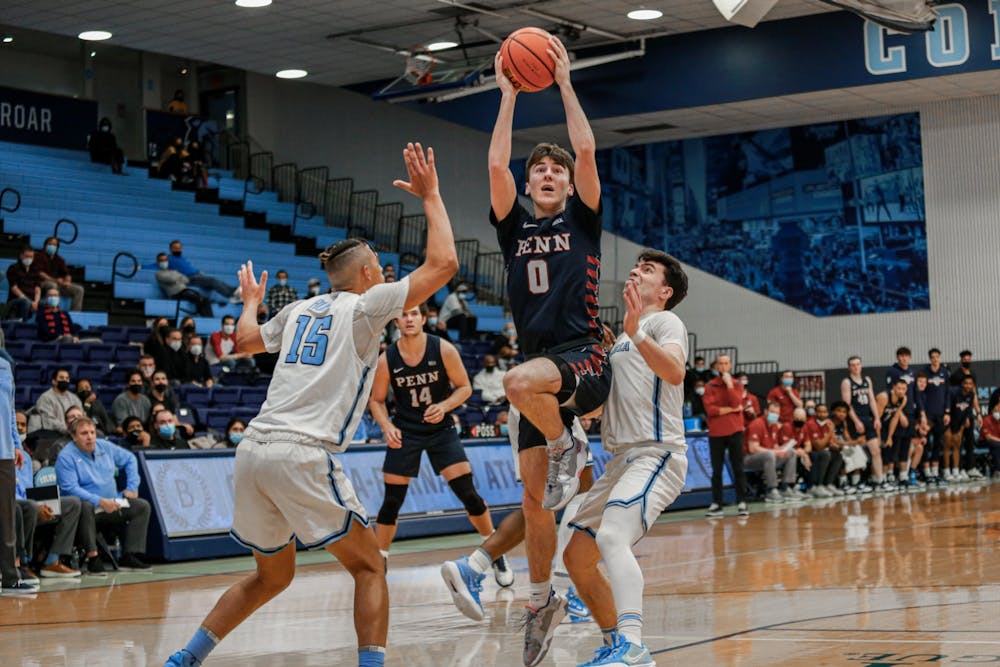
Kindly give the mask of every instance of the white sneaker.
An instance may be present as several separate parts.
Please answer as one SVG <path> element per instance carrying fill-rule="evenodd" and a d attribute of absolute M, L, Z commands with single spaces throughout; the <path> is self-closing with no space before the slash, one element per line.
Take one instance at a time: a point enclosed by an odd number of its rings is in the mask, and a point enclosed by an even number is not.
<path fill-rule="evenodd" d="M 965 470 L 960 470 L 957 476 L 957 480 L 961 482 L 965 482 L 970 481 L 969 476 Z"/>
<path fill-rule="evenodd" d="M 737 506 L 737 511 L 738 515 L 742 517 L 746 517 L 750 515 L 748 508 L 747 502 L 739 502 Z"/>
<path fill-rule="evenodd" d="M 712 503 L 706 512 L 705 516 L 711 518 L 716 518 L 723 517 L 724 513 L 722 507 L 716 503 Z"/>
<path fill-rule="evenodd" d="M 974 468 L 968 471 L 968 476 L 970 480 L 979 480 L 984 478 L 983 474 L 978 468 Z"/>
<path fill-rule="evenodd" d="M 514 580 L 514 574 L 505 556 L 502 555 L 492 563 L 492 568 L 496 583 L 501 587 L 505 588 L 511 586 Z"/>
<path fill-rule="evenodd" d="M 765 503 L 781 503 L 785 502 L 783 495 L 775 488 L 771 488 L 765 496 Z"/>
<path fill-rule="evenodd" d="M 572 445 L 560 454 L 550 455 L 544 496 L 542 506 L 546 510 L 557 511 L 564 508 L 573 499 L 579 488 L 580 477 L 588 459 L 589 445 L 587 441 L 572 436 Z"/>

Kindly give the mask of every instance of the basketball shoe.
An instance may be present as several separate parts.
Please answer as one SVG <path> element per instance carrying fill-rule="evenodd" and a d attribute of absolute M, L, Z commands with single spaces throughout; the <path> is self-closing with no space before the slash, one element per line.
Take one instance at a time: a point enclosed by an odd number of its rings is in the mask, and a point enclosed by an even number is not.
<path fill-rule="evenodd" d="M 480 598 L 480 593 L 482 589 L 482 581 L 486 575 L 477 573 L 469 566 L 467 556 L 457 560 L 445 562 L 441 568 L 441 575 L 451 593 L 454 604 L 465 615 L 473 620 L 479 621 L 485 619 L 485 613 Z"/>

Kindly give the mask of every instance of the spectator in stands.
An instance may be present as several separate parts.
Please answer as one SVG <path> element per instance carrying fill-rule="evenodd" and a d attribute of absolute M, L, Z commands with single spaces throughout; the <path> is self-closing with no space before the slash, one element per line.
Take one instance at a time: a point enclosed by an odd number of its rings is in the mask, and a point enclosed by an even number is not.
<path fill-rule="evenodd" d="M 454 342 L 451 338 L 444 324 L 439 317 L 439 311 L 437 307 L 429 303 L 427 305 L 428 316 L 424 326 L 424 331 L 429 334 L 437 336 L 449 342 Z M 387 327 L 395 327 L 395 322 L 391 321 Z"/>
<path fill-rule="evenodd" d="M 143 353 L 152 357 L 155 365 L 155 360 L 160 357 L 164 348 L 166 347 L 166 336 L 171 327 L 169 319 L 165 317 L 157 317 L 152 322 L 150 328 L 150 333 L 143 343 Z"/>
<path fill-rule="evenodd" d="M 749 376 L 745 373 L 740 375 L 740 383 L 743 388 L 742 392 L 744 420 L 744 428 L 761 414 L 760 401 L 756 394 L 749 391 Z"/>
<path fill-rule="evenodd" d="M 697 379 L 694 384 L 693 391 L 690 401 L 691 407 L 691 417 L 698 419 L 704 424 L 706 415 L 703 401 L 703 397 L 706 391 L 705 381 L 701 379 Z"/>
<path fill-rule="evenodd" d="M 168 409 L 163 409 L 156 413 L 153 419 L 150 438 L 150 449 L 187 449 L 188 445 L 184 435 L 184 431 L 178 428 L 174 412 Z"/>
<path fill-rule="evenodd" d="M 705 358 L 699 355 L 694 358 L 694 365 L 686 370 L 684 382 L 685 392 L 685 400 L 691 401 L 694 394 L 695 383 L 698 379 L 706 382 L 712 378 L 710 371 L 705 367 Z"/>
<path fill-rule="evenodd" d="M 473 380 L 473 388 L 480 391 L 484 402 L 491 405 L 505 404 L 507 400 L 503 383 L 504 371 L 498 369 L 496 356 L 486 355 L 483 359 L 483 367 L 475 376 Z"/>
<path fill-rule="evenodd" d="M 102 402 L 94 391 L 90 380 L 85 378 L 78 378 L 76 385 L 76 395 L 80 399 L 85 415 L 93 420 L 98 431 L 109 434 L 114 432 L 114 424 Z"/>
<path fill-rule="evenodd" d="M 170 242 L 170 255 L 168 259 L 169 268 L 178 271 L 188 278 L 190 284 L 202 289 L 213 291 L 229 299 L 230 303 L 240 303 L 240 298 L 238 289 L 216 278 L 208 276 L 196 269 L 182 254 L 182 244 L 178 239 Z"/>
<path fill-rule="evenodd" d="M 705 515 L 711 517 L 723 517 L 723 469 L 727 452 L 731 467 L 736 494 L 738 514 L 745 516 L 749 514 L 745 496 L 746 486 L 743 468 L 743 441 L 744 435 L 743 400 L 744 388 L 730 373 L 732 362 L 728 355 L 722 354 L 715 359 L 720 375 L 711 379 L 705 386 L 703 402 L 708 428 L 712 474 L 712 502 Z"/>
<path fill-rule="evenodd" d="M 187 159 L 185 165 L 190 177 L 194 182 L 196 187 L 203 188 L 208 187 L 208 177 L 206 156 L 204 150 L 199 141 L 192 139 L 187 148 Z"/>
<path fill-rule="evenodd" d="M 161 155 L 157 171 L 158 178 L 168 179 L 172 181 L 177 181 L 181 178 L 184 162 L 188 156 L 187 151 L 185 150 L 183 138 L 178 136 L 173 138 Z"/>
<path fill-rule="evenodd" d="M 75 335 L 74 330 L 79 328 L 72 322 L 70 314 L 60 308 L 60 298 L 58 289 L 53 282 L 45 282 L 43 286 L 44 299 L 36 315 L 37 338 L 44 342 L 75 343 L 79 342 L 79 338 Z"/>
<path fill-rule="evenodd" d="M 153 375 L 157 369 L 155 358 L 150 354 L 142 354 L 138 363 L 136 369 L 143 377 L 144 391 L 148 391 L 148 387 L 152 380 Z"/>
<path fill-rule="evenodd" d="M 38 273 L 42 280 L 54 283 L 58 290 L 59 295 L 71 297 L 71 301 L 70 311 L 80 312 L 83 308 L 84 290 L 83 286 L 72 282 L 71 273 L 65 261 L 59 253 L 60 241 L 57 237 L 53 236 L 46 239 L 43 249 L 35 254 L 33 267 Z"/>
<path fill-rule="evenodd" d="M 815 400 L 811 399 L 806 399 L 804 402 L 804 408 L 808 419 L 812 419 L 816 416 L 816 412 L 817 404 Z"/>
<path fill-rule="evenodd" d="M 112 417 L 121 432 L 121 428 L 127 417 L 138 417 L 144 424 L 149 420 L 151 409 L 151 402 L 144 392 L 145 387 L 143 373 L 136 371 L 129 374 L 125 390 L 114 399 L 112 406 Z"/>
<path fill-rule="evenodd" d="M 501 410 L 496 414 L 494 424 L 499 435 L 503 437 L 507 437 L 509 433 L 509 414 L 507 410 Z"/>
<path fill-rule="evenodd" d="M 1000 479 L 1000 394 L 994 392 L 988 407 L 990 413 L 983 419 L 980 432 L 980 438 L 984 445 L 989 449 L 992 460 L 993 480 Z"/>
<path fill-rule="evenodd" d="M 767 396 L 767 401 L 777 401 L 781 407 L 779 419 L 783 423 L 789 423 L 792 419 L 792 414 L 795 408 L 803 408 L 804 404 L 798 391 L 795 387 L 795 382 L 794 373 L 789 370 L 781 372 L 779 384 L 770 390 Z"/>
<path fill-rule="evenodd" d="M 33 417 L 37 418 L 37 422 L 33 419 L 29 421 L 29 430 L 33 431 L 41 429 L 66 434 L 67 430 L 65 420 L 66 411 L 72 407 L 83 409 L 80 399 L 70 390 L 71 382 L 69 370 L 65 368 L 59 368 L 53 372 L 51 381 L 52 387 L 41 395 L 36 402 Z M 37 423 L 37 428 L 30 428 L 31 423 Z"/>
<path fill-rule="evenodd" d="M 955 372 L 951 374 L 950 381 L 952 387 L 961 387 L 963 379 L 967 376 L 972 378 L 974 384 L 978 386 L 976 374 L 971 370 L 971 366 L 973 355 L 971 351 L 966 349 L 960 352 L 959 356 L 960 360 L 959 367 Z"/>
<path fill-rule="evenodd" d="M 41 278 L 34 265 L 34 249 L 26 245 L 19 253 L 18 261 L 8 267 L 6 274 L 9 286 L 7 318 L 29 321 L 38 309 L 41 297 Z"/>
<path fill-rule="evenodd" d="M 279 270 L 276 275 L 276 280 L 274 285 L 269 288 L 267 295 L 267 305 L 269 317 L 273 317 L 285 306 L 298 300 L 298 295 L 296 289 L 288 284 L 288 273 L 284 270 Z"/>
<path fill-rule="evenodd" d="M 145 428 L 142 420 L 137 417 L 127 417 L 124 421 L 122 427 L 124 445 L 132 451 L 150 447 L 151 437 Z"/>
<path fill-rule="evenodd" d="M 460 339 L 472 338 L 476 333 L 477 318 L 471 311 L 468 304 L 471 294 L 469 286 L 465 283 L 460 283 L 454 292 L 448 295 L 441 307 L 439 314 L 439 325 L 443 322 L 444 328 L 458 330 Z"/>
<path fill-rule="evenodd" d="M 34 447 L 33 453 L 36 460 L 43 466 L 53 465 L 61 450 L 70 440 L 68 433 L 74 421 L 85 415 L 84 410 L 77 406 L 72 406 L 66 409 L 64 417 L 65 430 L 60 432 L 50 431 L 39 431 L 33 434 L 31 439 Z M 51 435 L 49 437 L 42 437 L 43 432 Z"/>
<path fill-rule="evenodd" d="M 147 394 L 152 407 L 154 403 L 162 403 L 164 408 L 172 412 L 176 412 L 179 407 L 179 401 L 175 393 L 171 387 L 169 379 L 165 371 L 157 369 L 154 373 L 149 386 Z"/>
<path fill-rule="evenodd" d="M 763 470 L 766 489 L 765 502 L 774 503 L 784 503 L 784 495 L 779 491 L 776 471 L 779 450 L 775 438 L 780 430 L 780 404 L 776 401 L 769 401 L 767 412 L 750 423 L 746 431 L 744 449 L 744 469 Z M 786 462 L 782 460 L 782 485 L 787 486 L 785 472 Z M 782 459 L 788 459 L 788 452 L 783 452 Z"/>
<path fill-rule="evenodd" d="M 123 152 L 117 143 L 116 137 L 112 131 L 112 124 L 109 118 L 101 117 L 98 127 L 91 135 L 88 144 L 88 149 L 92 163 L 109 164 L 113 174 L 122 174 L 124 159 Z"/>
<path fill-rule="evenodd" d="M 168 257 L 166 253 L 162 253 L 157 256 L 157 270 L 154 275 L 158 285 L 163 293 L 167 298 L 185 301 L 193 303 L 199 316 L 210 317 L 213 313 L 211 300 L 198 291 L 189 287 L 190 279 L 179 271 L 170 268 Z"/>
<path fill-rule="evenodd" d="M 214 332 L 210 337 L 210 343 L 221 365 L 225 368 L 231 370 L 238 368 L 254 369 L 255 365 L 253 355 L 240 351 L 237 343 L 236 332 L 236 321 L 234 317 L 226 314 L 221 321 L 222 326 L 221 330 Z"/>
<path fill-rule="evenodd" d="M 159 354 L 153 353 L 157 370 L 164 372 L 170 381 L 179 382 L 187 372 L 187 354 L 183 347 L 183 339 L 181 331 L 175 328 L 169 327 L 165 337 L 165 346 L 159 350 Z"/>
<path fill-rule="evenodd" d="M 242 440 L 246 426 L 242 420 L 236 417 L 232 417 L 228 422 L 225 431 L 224 439 L 218 442 L 216 446 L 219 447 L 234 448 L 238 446 Z"/>
<path fill-rule="evenodd" d="M 148 570 L 149 566 L 141 559 L 145 549 L 150 511 L 150 503 L 138 497 L 137 491 L 140 481 L 137 461 L 132 453 L 103 439 L 98 439 L 92 419 L 82 417 L 73 423 L 71 430 L 73 446 L 64 447 L 55 465 L 61 494 L 80 498 L 82 502 L 80 532 L 88 560 L 88 572 L 101 572 L 104 568 L 98 556 L 96 534 L 96 525 L 125 524 L 123 553 L 118 563 L 120 568 L 131 570 Z M 122 493 L 117 492 L 116 473 L 120 468 L 126 472 L 126 488 Z"/>
<path fill-rule="evenodd" d="M 310 297 L 318 296 L 321 292 L 321 284 L 320 280 L 314 277 L 309 280 L 307 290 L 307 297 L 312 298 Z"/>
<path fill-rule="evenodd" d="M 383 275 L 386 282 L 396 282 L 395 270 L 393 264 L 386 264 L 383 269 Z"/>
<path fill-rule="evenodd" d="M 213 387 L 214 381 L 210 366 L 205 356 L 203 340 L 200 336 L 196 335 L 190 339 L 190 343 L 187 349 L 186 371 L 182 378 L 182 383 L 188 383 L 206 387 Z"/>
<path fill-rule="evenodd" d="M 508 321 L 504 325 L 503 329 L 494 339 L 493 351 L 502 370 L 506 370 L 515 362 L 515 358 L 520 352 L 519 344 L 515 325 L 512 321 Z"/>
<path fill-rule="evenodd" d="M 189 348 L 191 338 L 196 335 L 196 327 L 194 318 L 191 316 L 186 316 L 181 320 L 181 324 L 179 328 L 182 334 L 182 346 L 185 351 Z"/>
<path fill-rule="evenodd" d="M 184 115 L 188 115 L 188 108 L 185 102 L 183 90 L 177 88 L 172 99 L 167 106 L 167 112 Z"/>

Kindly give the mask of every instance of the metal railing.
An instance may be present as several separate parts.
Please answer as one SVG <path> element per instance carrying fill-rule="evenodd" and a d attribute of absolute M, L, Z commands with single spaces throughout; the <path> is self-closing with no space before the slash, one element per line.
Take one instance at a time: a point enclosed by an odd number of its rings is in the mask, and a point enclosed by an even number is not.
<path fill-rule="evenodd" d="M 276 165 L 272 169 L 272 183 L 279 196 L 279 201 L 297 203 L 297 173 L 298 171 L 296 163 L 285 163 Z"/>
<path fill-rule="evenodd" d="M 779 365 L 777 361 L 757 361 L 753 362 L 745 362 L 734 366 L 736 373 L 747 373 L 748 375 L 765 374 L 770 374 L 777 375 L 779 369 Z"/>
<path fill-rule="evenodd" d="M 353 178 L 335 178 L 327 181 L 326 185 L 324 217 L 328 225 L 344 228 L 349 227 L 351 212 L 351 198 L 353 191 Z"/>
<path fill-rule="evenodd" d="M 378 250 L 385 252 L 397 252 L 399 246 L 400 220 L 403 214 L 403 205 L 399 202 L 380 203 L 376 207 L 372 240 Z"/>
<path fill-rule="evenodd" d="M 0 191 L 0 209 L 9 212 L 15 212 L 20 208 L 21 202 L 21 195 L 15 188 L 7 187 Z M 16 199 L 15 205 L 11 206 L 3 203 L 4 198 L 9 194 L 13 194 Z"/>
<path fill-rule="evenodd" d="M 273 177 L 272 173 L 273 165 L 273 153 L 268 151 L 251 153 L 249 160 L 249 176 L 258 179 L 262 182 L 262 189 L 267 190 L 271 190 L 273 186 Z"/>
<path fill-rule="evenodd" d="M 138 259 L 131 253 L 124 251 L 120 251 L 113 258 L 111 282 L 111 298 L 109 311 L 114 311 L 117 300 L 115 296 L 115 285 L 118 277 L 129 279 L 135 276 L 140 267 Z M 131 270 L 127 272 L 123 271 L 119 268 L 119 261 L 123 259 L 128 259 L 132 261 Z"/>
<path fill-rule="evenodd" d="M 618 333 L 621 329 L 621 320 L 619 308 L 616 306 L 604 306 L 599 308 L 599 316 L 602 322 L 612 328 L 613 332 Z"/>
<path fill-rule="evenodd" d="M 415 266 L 420 264 L 426 244 L 426 236 L 427 226 L 426 217 L 422 214 L 402 216 L 399 223 L 399 239 L 397 251 L 401 256 L 401 263 Z"/>
<path fill-rule="evenodd" d="M 250 158 L 251 148 L 248 140 L 229 133 L 220 133 L 220 138 L 223 150 L 220 157 L 223 161 L 223 168 L 232 171 L 235 178 L 242 179 L 250 177 Z"/>
<path fill-rule="evenodd" d="M 378 192 L 374 190 L 352 192 L 351 197 L 349 236 L 358 236 L 370 240 L 374 229 L 376 208 L 378 203 Z"/>
<path fill-rule="evenodd" d="M 696 349 L 694 355 L 692 355 L 692 361 L 694 356 L 702 356 L 706 360 L 706 364 L 711 364 L 718 355 L 723 354 L 729 355 L 734 368 L 738 365 L 737 350 L 736 346 L 718 346 L 716 347 L 711 347 Z"/>
<path fill-rule="evenodd" d="M 306 202 L 300 202 L 295 205 L 291 227 L 291 233 L 294 237 L 296 231 L 298 220 L 309 220 L 315 217 L 317 210 L 313 204 Z"/>
<path fill-rule="evenodd" d="M 298 205 L 308 204 L 307 210 L 311 213 L 308 217 L 313 217 L 318 214 L 322 215 L 325 209 L 326 185 L 329 175 L 329 167 L 320 166 L 301 169 L 297 175 L 297 196 L 296 201 Z M 301 219 L 305 219 L 305 216 L 296 216 Z"/>
<path fill-rule="evenodd" d="M 67 218 L 62 218 L 56 222 L 52 235 L 52 236 L 59 240 L 60 244 L 73 244 L 78 237 L 78 226 L 76 222 Z M 69 225 L 72 230 L 72 238 L 63 239 L 59 237 L 59 231 L 63 225 Z"/>
<path fill-rule="evenodd" d="M 476 293 L 478 302 L 496 305 L 507 305 L 506 300 L 505 261 L 502 252 L 493 252 L 489 253 L 481 253 L 477 256 L 476 265 L 477 280 Z"/>
<path fill-rule="evenodd" d="M 472 283 L 478 287 L 477 262 L 479 254 L 479 241 L 468 239 L 455 241 L 456 252 L 459 264 L 459 268 L 455 277 L 456 281 Z"/>

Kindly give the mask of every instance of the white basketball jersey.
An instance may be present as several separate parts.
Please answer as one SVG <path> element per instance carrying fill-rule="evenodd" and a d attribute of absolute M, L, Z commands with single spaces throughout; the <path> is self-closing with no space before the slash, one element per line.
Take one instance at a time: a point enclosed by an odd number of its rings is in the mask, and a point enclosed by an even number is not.
<path fill-rule="evenodd" d="M 635 445 L 659 444 L 668 451 L 685 454 L 687 448 L 683 418 L 683 385 L 671 385 L 655 375 L 629 336 L 623 333 L 617 340 L 610 354 L 612 369 L 612 382 L 609 396 L 605 404 L 602 419 L 602 444 L 607 451 L 613 452 Z M 686 363 L 688 338 L 686 328 L 678 316 L 668 310 L 644 315 L 640 320 L 639 327 L 653 341 L 660 345 L 675 343 L 681 347 Z"/>
<path fill-rule="evenodd" d="M 260 328 L 266 350 L 279 355 L 265 401 L 258 415 L 248 426 L 248 435 L 259 441 L 282 439 L 322 446 L 337 452 L 347 448 L 357 428 L 367 404 L 377 362 L 381 332 L 389 321 L 401 314 L 408 294 L 409 280 L 405 278 L 399 282 L 376 285 L 362 295 L 346 292 L 321 295 L 286 306 L 271 320 Z"/>

